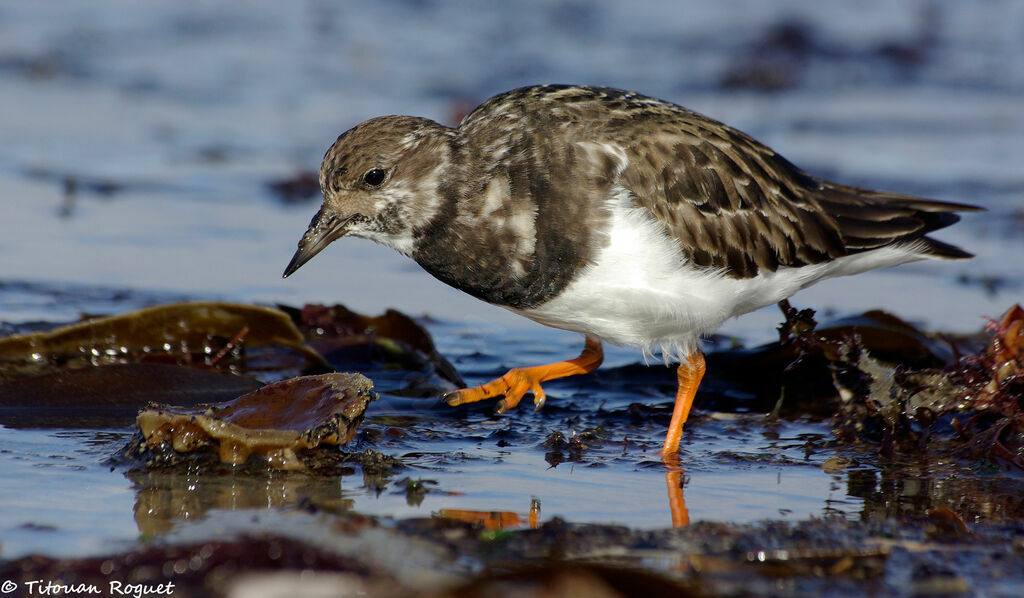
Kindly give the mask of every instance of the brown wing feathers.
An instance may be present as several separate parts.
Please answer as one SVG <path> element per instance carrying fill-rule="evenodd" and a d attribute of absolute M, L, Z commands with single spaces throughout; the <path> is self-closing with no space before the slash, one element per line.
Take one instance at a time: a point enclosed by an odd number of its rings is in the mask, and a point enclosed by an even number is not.
<path fill-rule="evenodd" d="M 725 268 L 734 276 L 745 278 L 756 276 L 759 269 L 775 270 L 782 265 L 796 266 L 816 263 L 844 254 L 841 236 L 837 227 L 797 194 L 794 201 L 781 201 L 782 194 L 790 195 L 786 182 L 775 174 L 776 166 L 758 158 L 743 162 L 731 151 L 727 152 L 708 140 L 704 132 L 705 139 L 698 141 L 690 137 L 671 146 L 673 157 L 661 170 L 660 176 L 646 179 L 635 176 L 629 168 L 624 174 L 627 186 L 636 194 L 638 203 L 649 210 L 681 244 L 688 259 L 701 266 Z M 633 149 L 640 155 L 646 155 L 665 147 L 665 142 Z"/>
<path fill-rule="evenodd" d="M 923 236 L 960 220 L 955 211 L 978 210 L 976 207 L 866 190 L 827 182 L 810 176 L 774 152 L 740 132 L 712 122 L 687 123 L 684 134 L 668 145 L 664 140 L 652 146 L 640 143 L 633 149 L 641 155 L 670 146 L 673 157 L 644 189 L 633 188 L 639 204 L 648 208 L 681 243 L 688 258 L 698 265 L 724 268 L 736 278 L 755 277 L 760 269 L 774 271 L 781 266 L 797 267 L 902 242 L 920 240 L 922 254 L 952 259 L 971 257 L 967 252 Z"/>
<path fill-rule="evenodd" d="M 844 239 L 845 244 L 850 253 L 873 249 L 898 242 L 921 239 L 923 252 L 936 256 L 953 259 L 970 258 L 970 254 L 958 248 L 924 237 L 927 233 L 946 227 L 960 220 L 957 211 L 978 211 L 975 206 L 929 200 L 907 195 L 884 193 L 821 181 L 815 196 L 821 209 L 835 221 Z"/>
<path fill-rule="evenodd" d="M 630 139 L 623 147 L 630 161 L 622 175 L 622 182 L 634 195 L 636 204 L 648 210 L 679 242 L 688 260 L 698 265 L 725 269 L 729 275 L 739 278 L 755 277 L 760 270 L 774 271 L 783 266 L 799 267 L 907 241 L 917 241 L 921 254 L 947 258 L 970 257 L 966 252 L 923 236 L 959 220 L 954 212 L 978 209 L 972 206 L 934 201 L 903 195 L 882 193 L 832 183 L 812 177 L 764 145 L 740 131 L 676 105 L 621 90 L 594 87 L 542 86 L 515 90 L 486 102 L 463 121 L 462 127 L 472 128 L 488 112 L 513 113 L 544 120 L 545 126 L 561 126 L 563 131 L 576 130 L 580 141 L 591 142 L 602 138 L 613 146 Z M 546 107 L 523 115 L 524 97 Z"/>

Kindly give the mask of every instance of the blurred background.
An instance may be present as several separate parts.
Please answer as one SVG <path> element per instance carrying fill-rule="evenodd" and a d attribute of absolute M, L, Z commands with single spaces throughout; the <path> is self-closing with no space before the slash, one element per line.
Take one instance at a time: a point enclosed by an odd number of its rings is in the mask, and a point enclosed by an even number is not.
<path fill-rule="evenodd" d="M 280 277 L 320 200 L 315 175 L 323 153 L 340 133 L 366 118 L 393 113 L 425 116 L 452 125 L 478 102 L 516 86 L 557 81 L 623 87 L 672 101 L 722 120 L 759 138 L 805 169 L 840 182 L 986 206 L 936 236 L 978 254 L 971 262 L 913 264 L 824 283 L 796 295 L 793 305 L 818 309 L 820 321 L 880 307 L 935 331 L 974 331 L 1021 299 L 1024 270 L 1024 3 L 1013 0 L 959 0 L 591 1 L 508 0 L 497 2 L 422 0 L 249 2 L 72 0 L 0 1 L 0 334 L 78 318 L 81 313 L 120 313 L 155 303 L 202 298 L 264 303 L 338 302 L 371 315 L 392 307 L 425 319 L 438 347 L 475 384 L 509 367 L 565 358 L 580 350 L 578 336 L 540 327 L 445 287 L 395 252 L 355 238 L 338 241 L 286 281 Z M 601 467 L 549 466 L 541 439 L 553 429 L 570 437 L 585 414 L 633 435 L 632 403 L 670 405 L 675 377 L 670 371 L 651 368 L 647 383 L 635 369 L 613 370 L 641 360 L 637 350 L 608 349 L 604 395 L 566 383 L 540 415 L 524 407 L 504 418 L 464 411 L 427 412 L 404 439 L 385 438 L 382 451 L 394 452 L 459 496 L 430 495 L 423 505 L 408 503 L 403 492 L 344 488 L 360 512 L 417 517 L 438 507 L 522 511 L 536 495 L 549 516 L 650 527 L 669 525 L 662 465 L 646 466 L 636 446 L 620 456 L 590 455 Z M 126 433 L 40 432 L 0 428 L 0 527 L 7 551 L 93 549 L 102 538 L 133 539 L 140 533 L 131 514 L 146 511 L 147 482 L 135 485 L 103 463 Z M 806 453 L 805 442 L 832 437 L 829 426 L 815 422 L 749 425 L 706 416 L 690 435 L 687 502 L 693 519 L 746 520 L 871 511 L 862 497 L 876 494 L 873 469 L 848 483 L 819 467 L 829 453 Z M 774 338 L 782 315 L 773 307 L 728 323 L 723 331 L 749 345 Z M 785 456 L 738 466 L 733 454 Z M 651 416 L 643 434 L 663 435 L 663 422 Z M 173 478 L 165 487 L 171 495 L 185 483 Z M 917 483 L 918 488 L 946 488 L 942 481 Z M 339 495 L 341 481 L 325 481 Z"/>
<path fill-rule="evenodd" d="M 820 286 L 797 296 L 796 303 L 848 313 L 879 306 L 939 328 L 974 330 L 981 315 L 998 315 L 1021 288 L 1024 216 L 1024 3 L 1009 1 L 908 0 L 903 2 L 833 0 L 717 3 L 644 0 L 630 2 L 517 0 L 497 3 L 428 0 L 252 2 L 248 3 L 77 1 L 0 2 L 0 321 L 72 319 L 81 311 L 113 311 L 176 298 L 213 298 L 265 302 L 340 302 L 371 314 L 392 306 L 412 313 L 510 326 L 533 325 L 445 288 L 396 253 L 356 239 L 338 242 L 286 282 L 279 276 L 320 200 L 314 175 L 323 153 L 340 132 L 367 118 L 388 113 L 415 114 L 450 124 L 490 95 L 522 85 L 546 82 L 587 83 L 633 89 L 696 109 L 754 135 L 812 173 L 848 183 L 983 205 L 990 209 L 939 235 L 980 255 L 973 263 L 917 264 Z M 778 317 L 774 311 L 730 324 L 728 331 L 755 339 L 771 336 Z"/>

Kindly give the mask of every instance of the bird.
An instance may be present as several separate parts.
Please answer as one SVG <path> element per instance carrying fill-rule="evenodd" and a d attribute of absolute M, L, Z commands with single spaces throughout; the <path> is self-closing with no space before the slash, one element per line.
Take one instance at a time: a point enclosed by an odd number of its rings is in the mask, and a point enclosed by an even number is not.
<path fill-rule="evenodd" d="M 336 239 L 346 236 L 361 237 L 393 248 L 448 285 L 547 326 L 584 334 L 584 347 L 579 357 L 551 364 L 517 368 L 490 382 L 446 393 L 444 403 L 454 406 L 495 398 L 499 414 L 516 406 L 530 392 L 537 410 L 547 401 L 542 382 L 593 371 L 603 362 L 603 343 L 639 347 L 646 356 L 658 354 L 676 366 L 678 389 L 661 456 L 677 460 L 684 427 L 706 367 L 699 340 L 731 318 L 776 303 L 821 280 L 924 259 L 964 260 L 972 254 L 926 235 L 959 221 L 959 213 L 982 208 L 838 184 L 807 173 L 761 142 L 732 127 L 668 101 L 609 87 L 547 84 L 514 89 L 487 99 L 452 128 L 422 117 L 395 115 L 369 119 L 342 133 L 325 154 L 318 174 L 323 200 L 283 274 L 286 278 Z"/>

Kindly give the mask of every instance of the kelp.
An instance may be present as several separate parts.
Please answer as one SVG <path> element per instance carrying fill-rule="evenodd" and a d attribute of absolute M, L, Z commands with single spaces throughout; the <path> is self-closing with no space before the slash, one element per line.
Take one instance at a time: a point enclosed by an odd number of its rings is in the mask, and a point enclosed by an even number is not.
<path fill-rule="evenodd" d="M 1017 304 L 986 328 L 988 337 L 981 349 L 969 354 L 961 354 L 951 363 L 943 367 L 915 368 L 879 359 L 858 334 L 828 338 L 816 332 L 812 311 L 787 310 L 787 323 L 783 327 L 783 343 L 795 347 L 799 359 L 822 355 L 828 363 L 841 399 L 833 424 L 839 439 L 848 442 L 866 441 L 878 443 L 881 454 L 890 456 L 920 454 L 933 448 L 977 460 L 986 459 L 1024 470 L 1024 310 Z"/>
<path fill-rule="evenodd" d="M 299 354 L 309 367 L 328 367 L 323 358 L 305 344 L 303 336 L 284 312 L 275 308 L 218 302 L 190 302 L 155 306 L 117 315 L 93 318 L 47 331 L 0 338 L 0 380 L 10 380 L 66 368 L 154 360 L 209 366 L 222 362 L 238 347 L 272 346 L 285 348 Z"/>
<path fill-rule="evenodd" d="M 354 362 L 377 369 L 420 373 L 419 379 L 414 379 L 402 388 L 387 391 L 393 394 L 418 397 L 436 396 L 448 390 L 466 385 L 454 367 L 438 352 L 428 331 L 407 315 L 392 309 L 378 316 L 368 316 L 354 312 L 342 305 L 328 306 L 308 303 L 300 309 L 282 306 L 305 336 L 308 344 L 336 367 L 345 367 Z"/>
<path fill-rule="evenodd" d="M 288 379 L 266 386 L 229 402 L 191 407 L 152 405 L 138 414 L 139 434 L 124 451 L 125 457 L 145 460 L 150 467 L 175 465 L 181 461 L 180 455 L 197 451 L 213 451 L 224 464 L 241 465 L 252 456 L 261 457 L 271 469 L 299 470 L 306 469 L 300 454 L 323 445 L 341 445 L 351 441 L 369 403 L 375 399 L 372 383 L 362 375 L 351 373 L 334 373 Z"/>

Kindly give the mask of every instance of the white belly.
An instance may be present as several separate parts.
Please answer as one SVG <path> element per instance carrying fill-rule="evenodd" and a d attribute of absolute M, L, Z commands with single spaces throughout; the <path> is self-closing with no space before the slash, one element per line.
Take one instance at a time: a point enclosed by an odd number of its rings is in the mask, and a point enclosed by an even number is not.
<path fill-rule="evenodd" d="M 633 207 L 628 191 L 622 190 L 612 201 L 612 214 L 608 245 L 598 255 L 594 264 L 587 267 L 555 298 L 536 308 L 513 311 L 545 325 L 593 335 L 613 344 L 640 346 L 647 355 L 659 349 L 666 361 L 676 361 L 697 349 L 700 335 L 713 331 L 729 318 L 778 302 L 805 287 L 827 277 L 850 274 L 920 259 L 913 245 L 886 248 L 844 257 L 831 262 L 796 268 L 783 268 L 747 279 L 727 278 L 721 270 L 696 267 L 687 263 L 678 245 L 646 209 Z"/>

